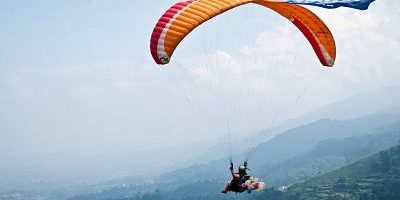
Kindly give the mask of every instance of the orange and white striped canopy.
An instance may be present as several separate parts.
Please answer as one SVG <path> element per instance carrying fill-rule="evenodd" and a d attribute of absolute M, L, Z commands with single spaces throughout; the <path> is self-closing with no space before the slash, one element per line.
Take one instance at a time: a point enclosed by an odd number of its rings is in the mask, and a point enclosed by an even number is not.
<path fill-rule="evenodd" d="M 249 3 L 254 3 L 265 7 L 271 9 L 292 22 L 303 34 L 308 40 L 322 65 L 327 66 L 333 66 L 336 58 L 336 48 L 334 39 L 330 31 L 321 19 L 309 10 L 301 6 L 288 3 L 277 2 L 274 0 L 189 0 L 176 3 L 163 14 L 157 23 L 152 33 L 150 45 L 151 53 L 154 59 L 157 64 L 168 64 L 175 50 L 179 44 L 190 32 L 203 23 L 233 8 Z"/>

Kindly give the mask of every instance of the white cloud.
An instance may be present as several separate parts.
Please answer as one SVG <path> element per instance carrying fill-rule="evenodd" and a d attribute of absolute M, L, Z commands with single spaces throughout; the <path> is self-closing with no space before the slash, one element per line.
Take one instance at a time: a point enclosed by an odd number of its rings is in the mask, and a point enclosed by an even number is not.
<path fill-rule="evenodd" d="M 323 9 L 313 9 L 327 24 L 331 29 L 336 39 L 338 56 L 336 68 L 339 68 L 336 76 L 342 77 L 350 84 L 362 84 L 367 87 L 372 85 L 376 88 L 400 83 L 397 77 L 400 75 L 400 71 L 397 66 L 400 62 L 400 58 L 397 55 L 400 50 L 400 34 L 394 34 L 399 32 L 400 28 L 395 26 L 400 18 L 397 10 L 391 8 L 400 8 L 400 3 L 396 1 L 382 1 L 375 1 L 371 6 L 369 10 L 363 11 L 348 9 L 339 9 L 327 11 Z"/>

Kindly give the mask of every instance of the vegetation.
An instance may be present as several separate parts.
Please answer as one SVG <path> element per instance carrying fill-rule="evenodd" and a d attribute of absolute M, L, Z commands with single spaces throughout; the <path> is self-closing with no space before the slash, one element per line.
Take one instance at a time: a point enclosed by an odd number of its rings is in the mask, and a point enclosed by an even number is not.
<path fill-rule="evenodd" d="M 400 196 L 400 145 L 365 159 L 360 160 L 352 164 L 330 172 L 302 181 L 296 183 L 290 186 L 287 191 L 281 192 L 270 190 L 253 199 L 274 199 L 279 200 L 308 199 L 312 200 L 329 199 L 363 200 L 368 199 L 398 199 Z"/>
<path fill-rule="evenodd" d="M 280 163 L 273 165 L 267 165 L 261 170 L 260 170 L 262 177 L 267 177 L 271 185 L 286 185 L 300 179 L 314 176 L 337 168 L 351 163 L 364 157 L 372 155 L 382 150 L 384 150 L 396 145 L 399 137 L 400 139 L 400 123 L 396 123 L 382 127 L 372 134 L 361 136 L 355 136 L 343 139 L 329 139 L 321 141 L 313 150 L 301 155 L 292 158 Z"/>

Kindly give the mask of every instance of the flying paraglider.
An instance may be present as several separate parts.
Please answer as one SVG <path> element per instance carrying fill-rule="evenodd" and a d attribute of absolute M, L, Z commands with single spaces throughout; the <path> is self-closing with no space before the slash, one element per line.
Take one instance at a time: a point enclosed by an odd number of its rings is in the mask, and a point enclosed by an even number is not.
<path fill-rule="evenodd" d="M 160 18 L 155 27 L 151 36 L 150 49 L 153 58 L 156 63 L 160 65 L 165 65 L 169 63 L 174 52 L 182 40 L 200 25 L 225 12 L 237 7 L 250 3 L 259 5 L 274 11 L 288 20 L 298 28 L 309 42 L 321 64 L 330 67 L 334 65 L 336 57 L 336 47 L 333 35 L 325 24 L 319 17 L 309 10 L 299 5 L 308 5 L 329 8 L 347 7 L 356 9 L 365 10 L 374 0 L 269 0 L 185 0 L 177 3 L 167 10 Z M 250 192 L 254 190 L 262 191 L 264 187 L 264 183 L 255 178 L 247 175 L 247 163 L 253 150 L 254 145 L 249 145 L 250 149 L 245 161 L 239 168 L 237 173 L 233 172 L 232 154 L 230 151 L 230 168 L 232 179 L 226 186 L 222 193 L 226 193 L 230 191 L 237 192 Z M 228 138 L 230 138 L 229 120 L 227 120 Z M 276 116 L 271 119 L 270 127 L 275 122 Z M 302 95 L 302 93 L 294 101 L 298 101 Z M 223 89 L 219 88 L 218 91 L 223 93 Z M 261 100 L 257 105 L 263 105 Z M 230 140 L 229 147 L 231 147 Z M 225 95 L 220 96 L 225 97 Z"/>

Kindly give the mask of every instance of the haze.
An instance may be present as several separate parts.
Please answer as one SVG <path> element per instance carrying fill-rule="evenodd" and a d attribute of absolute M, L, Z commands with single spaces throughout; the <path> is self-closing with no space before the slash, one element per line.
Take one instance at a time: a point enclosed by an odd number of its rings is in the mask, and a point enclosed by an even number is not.
<path fill-rule="evenodd" d="M 221 135 L 210 132 L 184 97 L 165 77 L 153 62 L 149 50 L 149 37 L 158 18 L 174 1 L 98 1 L 2 1 L 0 8 L 0 136 L 0 156 L 4 158 L 3 168 L 28 168 L 43 165 L 51 169 L 58 161 L 60 165 L 78 161 L 89 162 L 86 156 L 110 155 L 114 160 L 116 155 L 124 155 L 109 168 L 113 169 L 131 157 L 136 160 L 146 155 L 142 165 L 157 165 L 158 158 L 166 157 L 161 150 L 186 159 L 206 151 L 208 147 L 221 142 Z M 366 12 L 348 9 L 327 10 L 318 8 L 311 8 L 327 23 L 335 37 L 338 51 L 336 64 L 328 76 L 324 76 L 319 85 L 315 85 L 305 99 L 301 108 L 286 118 L 297 117 L 323 106 L 349 97 L 367 93 L 400 84 L 400 56 L 400 28 L 396 25 L 399 20 L 400 1 L 379 0 Z M 247 62 L 266 63 L 260 54 L 281 45 L 291 57 L 301 51 L 305 54 L 297 56 L 296 64 L 301 67 L 309 63 L 313 67 L 318 66 L 318 62 L 302 35 L 290 24 L 272 13 L 253 6 L 245 6 L 223 16 L 196 32 L 184 42 L 174 57 L 178 65 L 193 62 L 204 62 L 194 49 L 210 50 L 209 54 L 223 53 L 232 57 L 231 52 L 238 52 L 239 65 Z M 239 38 L 237 43 L 216 45 L 210 48 L 201 39 L 211 34 L 233 31 L 248 22 L 239 16 L 247 12 L 247 20 L 254 21 L 252 33 L 238 32 L 234 37 Z M 163 168 L 176 167 L 171 160 Z M 322 70 L 317 68 L 311 75 L 318 76 Z M 229 24 L 222 28 L 217 28 L 218 22 Z M 254 25 L 265 22 L 267 18 L 269 23 L 262 26 Z M 290 87 L 289 83 L 280 87 L 284 89 Z M 273 39 L 275 45 L 269 45 Z M 226 41 L 234 36 L 227 36 Z M 98 163 L 105 162 L 99 159 Z"/>

